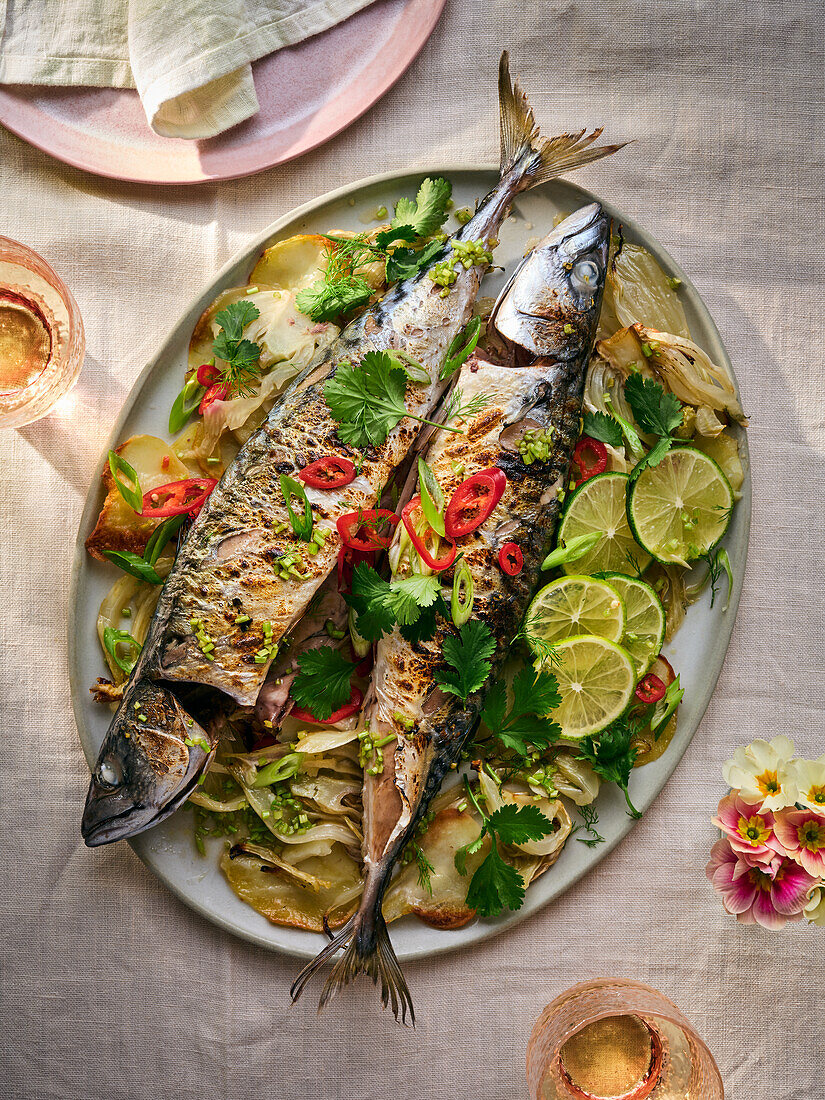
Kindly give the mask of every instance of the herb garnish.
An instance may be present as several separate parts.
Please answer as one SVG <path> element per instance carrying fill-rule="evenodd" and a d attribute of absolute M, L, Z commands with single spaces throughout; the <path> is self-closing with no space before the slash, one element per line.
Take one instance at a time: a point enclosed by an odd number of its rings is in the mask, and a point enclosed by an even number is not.
<path fill-rule="evenodd" d="M 142 647 L 140 643 L 128 632 L 111 627 L 104 627 L 104 646 L 114 662 L 125 674 L 130 674 L 136 663 Z M 132 653 L 125 657 L 120 655 L 118 651 L 119 644 L 131 647 Z"/>
<path fill-rule="evenodd" d="M 561 701 L 556 677 L 551 674 L 534 672 L 528 665 L 518 672 L 513 681 L 513 703 L 507 711 L 507 688 L 505 680 L 497 680 L 489 688 L 481 715 L 482 720 L 503 745 L 521 757 L 528 757 L 532 749 L 545 750 L 561 736 L 561 728 L 547 716 Z"/>
<path fill-rule="evenodd" d="M 588 761 L 595 772 L 602 778 L 616 783 L 624 793 L 631 817 L 638 818 L 643 815 L 633 805 L 629 796 L 628 785 L 630 774 L 638 752 L 631 744 L 640 727 L 631 719 L 626 716 L 621 716 L 598 734 L 590 735 L 577 742 L 578 758 Z"/>
<path fill-rule="evenodd" d="M 344 442 L 360 448 L 368 445 L 381 446 L 389 434 L 405 416 L 438 427 L 446 426 L 408 412 L 405 405 L 407 374 L 403 368 L 393 366 L 391 357 L 386 352 L 368 352 L 358 365 L 340 365 L 332 379 L 326 383 L 324 394 L 327 405 L 338 424 L 338 436 Z M 445 429 L 458 432 L 458 427 Z"/>
<path fill-rule="evenodd" d="M 389 634 L 397 623 L 401 627 L 410 626 L 418 621 L 423 610 L 432 607 L 441 597 L 440 582 L 436 576 L 413 574 L 387 582 L 368 563 L 362 562 L 357 565 L 353 573 L 351 592 L 346 598 L 349 604 L 357 613 L 357 632 L 369 641 L 376 641 L 385 634 Z"/>
<path fill-rule="evenodd" d="M 452 192 L 451 184 L 444 178 L 426 178 L 421 182 L 415 201 L 402 196 L 395 205 L 395 215 L 391 224 L 394 229 L 403 226 L 410 226 L 418 236 L 423 237 L 431 235 L 441 228 L 448 216 L 448 206 Z"/>
<path fill-rule="evenodd" d="M 633 412 L 634 417 L 642 431 L 659 437 L 651 451 L 637 462 L 630 475 L 630 481 L 635 480 L 644 469 L 655 466 L 663 459 L 675 440 L 674 433 L 683 423 L 683 415 L 681 403 L 675 395 L 665 391 L 661 385 L 650 379 L 635 374 L 627 379 L 624 389 L 625 397 Z"/>
<path fill-rule="evenodd" d="M 443 644 L 443 656 L 450 668 L 446 670 L 436 670 L 432 678 L 439 684 L 444 692 L 453 693 L 465 703 L 469 696 L 480 689 L 489 677 L 491 669 L 490 660 L 496 648 L 496 641 L 488 625 L 480 620 L 474 619 L 464 624 L 456 634 L 446 635 Z"/>
<path fill-rule="evenodd" d="M 212 346 L 216 357 L 225 361 L 226 365 L 220 369 L 225 383 L 229 385 L 229 395 L 249 396 L 253 391 L 250 385 L 260 378 L 260 345 L 242 337 L 244 328 L 260 316 L 260 311 L 251 301 L 242 300 L 231 303 L 216 314 L 214 320 L 221 328 Z"/>
<path fill-rule="evenodd" d="M 324 721 L 351 699 L 352 691 L 350 682 L 357 666 L 345 659 L 339 650 L 331 646 L 321 646 L 307 651 L 297 656 L 299 671 L 292 683 L 291 696 L 299 706 L 308 710 L 320 721 Z"/>
<path fill-rule="evenodd" d="M 103 555 L 125 572 L 139 579 L 155 585 L 163 585 L 163 580 L 150 563 L 138 555 L 128 551 L 102 550 Z"/>
<path fill-rule="evenodd" d="M 600 412 L 592 413 L 586 410 L 583 415 L 583 434 L 618 449 L 622 446 L 623 436 L 619 423 L 612 417 Z"/>
<path fill-rule="evenodd" d="M 581 818 L 587 835 L 578 837 L 577 841 L 591 848 L 595 848 L 599 844 L 604 842 L 605 838 L 599 833 L 595 827 L 599 820 L 599 814 L 594 804 L 579 806 L 578 813 Z"/>
<path fill-rule="evenodd" d="M 491 838 L 491 850 L 476 870 L 469 885 L 466 901 L 482 917 L 497 916 L 503 909 L 518 910 L 524 902 L 525 883 L 518 871 L 502 858 L 497 844 L 517 844 L 541 839 L 553 831 L 553 823 L 535 806 L 518 807 L 514 804 L 506 804 L 487 817 L 482 811 L 470 787 L 466 784 L 468 794 L 482 818 L 482 829 L 479 838 L 455 852 L 454 863 L 460 874 L 466 875 L 466 856 L 480 850 L 486 835 Z"/>

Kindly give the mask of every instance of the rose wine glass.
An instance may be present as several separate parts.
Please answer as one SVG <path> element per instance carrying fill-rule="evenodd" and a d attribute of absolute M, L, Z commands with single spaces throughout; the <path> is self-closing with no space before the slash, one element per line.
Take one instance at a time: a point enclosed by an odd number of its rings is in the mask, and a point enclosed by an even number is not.
<path fill-rule="evenodd" d="M 85 344 L 83 325 L 78 308 L 69 290 L 47 263 L 33 251 L 13 240 L 0 236 L 0 427 L 18 427 L 44 416 L 76 381 L 84 358 Z"/>
<path fill-rule="evenodd" d="M 601 979 L 572 987 L 547 1006 L 534 1026 L 527 1048 L 527 1076 L 531 1100 L 724 1100 L 723 1084 L 712 1055 L 681 1011 L 659 992 L 640 983 L 616 979 Z"/>

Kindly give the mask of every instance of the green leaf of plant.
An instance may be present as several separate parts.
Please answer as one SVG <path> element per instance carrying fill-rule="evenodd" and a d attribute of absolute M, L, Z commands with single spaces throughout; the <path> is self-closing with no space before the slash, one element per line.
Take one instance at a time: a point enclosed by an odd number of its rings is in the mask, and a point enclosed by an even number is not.
<path fill-rule="evenodd" d="M 345 658 L 338 649 L 331 646 L 321 646 L 297 655 L 299 671 L 292 683 L 291 696 L 299 706 L 308 710 L 319 720 L 324 721 L 350 699 L 352 693 L 351 680 L 356 666 Z"/>
<path fill-rule="evenodd" d="M 444 659 L 450 667 L 447 671 L 437 670 L 432 677 L 445 691 L 456 695 L 464 702 L 485 683 L 490 673 L 490 659 L 495 651 L 496 642 L 488 625 L 480 620 L 474 619 L 462 625 L 458 635 L 450 634 L 445 637 L 442 648 Z"/>
<path fill-rule="evenodd" d="M 485 828 L 488 833 L 495 833 L 500 841 L 505 844 L 520 844 L 541 839 L 551 833 L 554 827 L 552 821 L 548 818 L 535 806 L 520 806 L 510 803 L 502 806 L 489 816 L 485 823 Z"/>
<path fill-rule="evenodd" d="M 470 882 L 466 903 L 482 917 L 498 916 L 503 909 L 518 910 L 523 903 L 525 892 L 524 882 L 516 869 L 504 861 L 493 842 L 490 852 L 478 867 Z"/>
<path fill-rule="evenodd" d="M 583 433 L 591 438 L 602 442 L 616 448 L 620 448 L 624 442 L 621 428 L 617 421 L 612 417 L 600 412 L 592 413 L 586 410 L 583 415 Z"/>

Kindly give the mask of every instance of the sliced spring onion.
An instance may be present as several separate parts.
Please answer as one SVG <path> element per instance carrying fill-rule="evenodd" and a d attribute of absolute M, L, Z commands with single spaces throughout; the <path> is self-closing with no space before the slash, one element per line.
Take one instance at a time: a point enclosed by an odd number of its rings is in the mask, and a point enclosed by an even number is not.
<path fill-rule="evenodd" d="M 565 563 L 577 560 L 583 556 L 599 542 L 603 536 L 602 532 L 595 531 L 570 538 L 564 546 L 560 546 L 553 550 L 544 560 L 541 566 L 542 570 L 547 570 L 561 565 Z"/>
<path fill-rule="evenodd" d="M 151 566 L 155 565 L 162 552 L 171 539 L 189 518 L 188 514 L 185 513 L 170 517 L 157 526 L 148 541 L 144 553 L 144 560 Z"/>
<path fill-rule="evenodd" d="M 631 424 L 616 411 L 613 405 L 609 394 L 605 393 L 604 397 L 605 403 L 610 413 L 619 425 L 626 440 L 632 456 L 636 460 L 640 459 L 645 453 L 644 445 L 638 434 Z"/>
<path fill-rule="evenodd" d="M 128 551 L 121 551 L 103 550 L 104 556 L 125 572 L 139 579 L 144 580 L 152 584 L 163 585 L 163 580 L 150 563 L 137 555 Z"/>
<path fill-rule="evenodd" d="M 732 567 L 728 553 L 726 549 L 723 547 L 716 552 L 716 560 L 717 566 L 721 565 L 726 574 L 728 583 L 727 597 L 723 612 L 727 612 L 729 606 L 733 583 L 733 574 Z"/>
<path fill-rule="evenodd" d="M 474 581 L 466 561 L 462 560 L 455 572 L 451 601 L 451 616 L 454 624 L 458 629 L 471 618 L 474 600 Z"/>
<path fill-rule="evenodd" d="M 109 450 L 108 458 L 109 468 L 116 485 L 122 497 L 136 513 L 140 513 L 143 507 L 143 495 L 137 474 L 133 467 L 124 459 L 113 450 Z M 122 472 L 133 484 L 129 485 L 119 476 Z"/>
<path fill-rule="evenodd" d="M 430 467 L 423 458 L 419 457 L 418 466 L 421 494 L 421 504 L 423 513 L 430 525 L 437 534 L 443 537 L 445 536 L 444 505 L 444 497 L 441 488 Z"/>
<path fill-rule="evenodd" d="M 462 331 L 456 335 L 448 348 L 445 362 L 438 377 L 442 380 L 450 378 L 462 365 L 475 349 L 479 339 L 481 328 L 481 321 L 480 317 L 473 317 Z"/>
<path fill-rule="evenodd" d="M 207 389 L 198 383 L 197 378 L 194 374 L 184 385 L 182 389 L 177 395 L 170 411 L 168 427 L 171 435 L 177 434 L 184 427 L 198 407 Z"/>
<path fill-rule="evenodd" d="M 352 648 L 357 658 L 364 658 L 369 653 L 372 643 L 361 635 L 357 629 L 357 614 L 354 608 L 351 607 L 348 616 L 348 626 Z"/>
<path fill-rule="evenodd" d="M 327 619 L 324 625 L 327 635 L 331 638 L 338 640 L 342 639 L 346 636 L 346 631 L 337 627 L 332 619 Z"/>
<path fill-rule="evenodd" d="M 271 762 L 259 770 L 252 784 L 252 788 L 263 788 L 296 775 L 300 769 L 305 755 L 299 751 L 287 755 L 276 761 Z"/>
<path fill-rule="evenodd" d="M 311 539 L 313 527 L 313 519 L 311 506 L 303 486 L 300 482 L 282 473 L 280 477 L 280 485 L 286 504 L 288 514 L 293 531 L 298 537 L 307 542 Z M 296 514 L 292 504 L 293 498 L 298 501 L 304 511 L 302 515 Z"/>
<path fill-rule="evenodd" d="M 104 646 L 114 662 L 126 675 L 130 674 L 136 663 L 142 647 L 140 643 L 127 632 L 122 630 L 107 626 L 104 630 Z M 130 655 L 125 657 L 119 654 L 118 649 L 119 645 L 130 646 L 134 652 Z"/>

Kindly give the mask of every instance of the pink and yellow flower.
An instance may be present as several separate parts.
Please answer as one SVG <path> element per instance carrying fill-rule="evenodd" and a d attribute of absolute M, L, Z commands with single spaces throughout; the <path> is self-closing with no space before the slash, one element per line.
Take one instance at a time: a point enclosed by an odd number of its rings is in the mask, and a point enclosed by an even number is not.
<path fill-rule="evenodd" d="M 725 837 L 716 842 L 711 851 L 711 858 L 706 868 L 706 875 L 716 891 L 721 895 L 725 910 L 736 917 L 737 921 L 746 924 L 757 923 L 770 930 L 780 930 L 788 922 L 800 920 L 811 889 L 818 881 L 795 862 L 777 855 L 769 864 L 753 865 L 733 849 L 729 840 Z"/>
<path fill-rule="evenodd" d="M 751 863 L 770 863 L 775 856 L 784 854 L 782 846 L 774 835 L 774 814 L 746 803 L 735 790 L 720 801 L 717 816 L 711 820 L 728 837 L 731 847 L 737 854 L 742 855 Z"/>
<path fill-rule="evenodd" d="M 739 790 L 742 801 L 752 805 L 761 805 L 763 810 L 775 811 L 792 805 L 796 802 L 797 790 L 789 765 L 794 752 L 794 743 L 784 736 L 777 736 L 769 742 L 760 738 L 747 746 L 738 748 L 731 760 L 727 761 L 723 767 L 723 774 L 729 786 Z"/>
<path fill-rule="evenodd" d="M 798 759 L 791 761 L 788 767 L 788 771 L 796 787 L 796 802 L 803 804 L 807 808 L 825 814 L 825 754 L 816 760 L 806 760 Z"/>
<path fill-rule="evenodd" d="M 791 858 L 801 865 L 810 874 L 817 877 L 825 877 L 825 817 L 811 810 L 784 810 L 776 815 L 774 826 L 776 836 Z"/>

